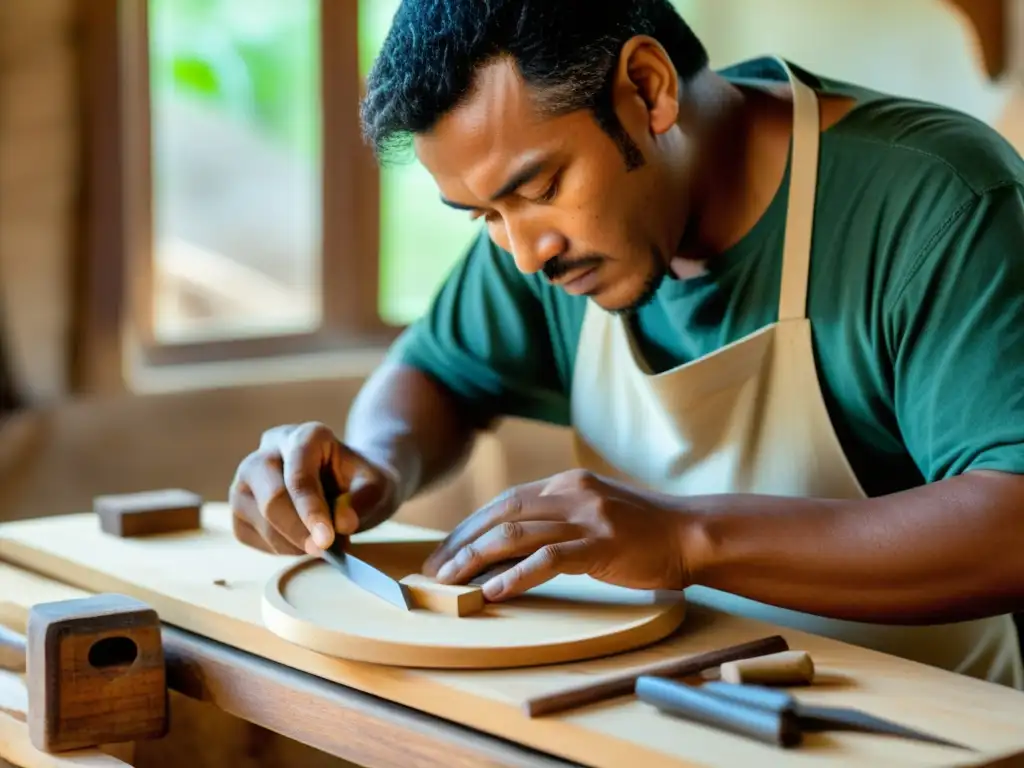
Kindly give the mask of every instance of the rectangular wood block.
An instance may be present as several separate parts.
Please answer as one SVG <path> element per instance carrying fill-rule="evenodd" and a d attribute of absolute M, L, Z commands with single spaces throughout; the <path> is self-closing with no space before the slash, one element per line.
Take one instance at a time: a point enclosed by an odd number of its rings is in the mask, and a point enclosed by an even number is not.
<path fill-rule="evenodd" d="M 99 516 L 101 529 L 105 532 L 120 537 L 135 537 L 199 529 L 203 499 L 197 494 L 181 489 L 163 489 L 136 493 L 98 496 L 94 500 L 94 512 Z"/>
<path fill-rule="evenodd" d="M 28 720 L 30 739 L 36 748 L 50 753 L 114 743 L 157 738 L 166 735 L 168 724 L 168 697 L 159 617 L 148 605 L 129 597 L 115 594 L 102 594 L 88 597 L 33 605 L 28 620 L 26 662 L 29 707 Z"/>
<path fill-rule="evenodd" d="M 401 579 L 400 583 L 407 587 L 415 607 L 458 616 L 466 616 L 481 611 L 484 606 L 484 599 L 482 590 L 479 586 L 442 584 L 421 574 L 411 574 Z"/>

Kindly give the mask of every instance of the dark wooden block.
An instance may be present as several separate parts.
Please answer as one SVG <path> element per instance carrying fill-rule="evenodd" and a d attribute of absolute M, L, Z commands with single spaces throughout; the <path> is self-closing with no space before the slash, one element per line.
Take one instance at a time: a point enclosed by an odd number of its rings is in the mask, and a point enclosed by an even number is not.
<path fill-rule="evenodd" d="M 99 496 L 94 499 L 94 512 L 99 516 L 101 529 L 105 532 L 120 537 L 135 537 L 199 529 L 203 499 L 197 494 L 182 489 L 164 489 L 137 493 Z"/>
<path fill-rule="evenodd" d="M 28 696 L 28 720 L 30 739 L 36 748 L 50 753 L 100 745 L 164 737 L 168 728 L 168 696 L 159 618 L 155 611 L 140 601 L 119 594 L 102 594 L 85 598 L 37 604 L 30 611 L 27 628 L 26 673 Z"/>

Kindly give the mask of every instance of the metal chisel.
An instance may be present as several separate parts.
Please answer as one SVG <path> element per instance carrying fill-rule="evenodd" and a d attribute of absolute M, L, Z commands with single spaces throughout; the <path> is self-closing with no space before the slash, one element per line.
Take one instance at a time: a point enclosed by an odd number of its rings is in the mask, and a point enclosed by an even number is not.
<path fill-rule="evenodd" d="M 341 547 L 342 537 L 337 537 L 331 546 L 322 553 L 323 558 L 339 570 L 354 583 L 398 607 L 412 611 L 413 605 L 408 588 L 377 568 L 345 551 Z"/>

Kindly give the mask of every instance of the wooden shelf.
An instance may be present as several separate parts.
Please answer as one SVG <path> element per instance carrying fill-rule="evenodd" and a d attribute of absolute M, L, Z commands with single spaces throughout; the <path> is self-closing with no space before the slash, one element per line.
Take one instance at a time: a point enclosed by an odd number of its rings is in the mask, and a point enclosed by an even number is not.
<path fill-rule="evenodd" d="M 964 16 L 966 22 L 970 24 L 979 48 L 979 58 L 989 79 L 997 79 L 1005 73 L 1009 65 L 1009 36 L 1008 31 L 1011 0 L 945 0 Z"/>

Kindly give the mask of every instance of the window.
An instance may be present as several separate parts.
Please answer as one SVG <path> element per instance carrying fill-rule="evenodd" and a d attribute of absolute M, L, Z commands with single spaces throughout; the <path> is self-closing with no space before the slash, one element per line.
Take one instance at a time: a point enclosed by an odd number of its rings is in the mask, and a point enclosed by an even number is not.
<path fill-rule="evenodd" d="M 246 0 L 148 0 L 152 193 L 152 335 L 161 343 L 246 336 L 313 333 L 322 320 L 320 292 L 322 198 L 317 173 L 322 157 L 320 123 L 319 10 L 317 0 L 291 0 L 287 3 Z"/>
<path fill-rule="evenodd" d="M 415 160 L 379 171 L 358 133 L 356 104 L 363 80 L 386 35 L 399 0 L 362 0 L 358 3 L 299 0 L 129 0 L 137 6 L 134 34 L 148 73 L 126 84 L 128 145 L 142 148 L 128 159 L 141 180 L 130 225 L 137 248 L 130 250 L 134 323 L 149 363 L 156 365 L 383 345 L 426 309 L 441 280 L 468 243 L 477 225 L 441 204 L 431 178 Z"/>
<path fill-rule="evenodd" d="M 386 166 L 380 170 L 380 222 L 379 241 L 380 273 L 379 308 L 382 318 L 389 323 L 406 324 L 422 314 L 445 276 L 479 230 L 479 223 L 471 221 L 467 215 L 442 204 L 434 181 L 419 162 L 412 161 L 407 164 Z M 365 77 L 384 40 L 400 0 L 360 0 L 360 72 Z"/>
<path fill-rule="evenodd" d="M 78 385 L 84 393 L 138 388 L 138 380 L 193 364 L 264 360 L 316 354 L 383 349 L 398 333 L 402 321 L 385 321 L 379 309 L 379 182 L 371 154 L 360 139 L 356 105 L 361 91 L 357 3 L 325 0 L 80 0 L 83 22 L 83 93 L 86 154 L 84 297 L 79 317 Z"/>

